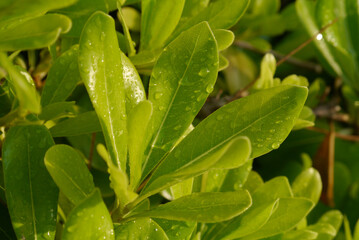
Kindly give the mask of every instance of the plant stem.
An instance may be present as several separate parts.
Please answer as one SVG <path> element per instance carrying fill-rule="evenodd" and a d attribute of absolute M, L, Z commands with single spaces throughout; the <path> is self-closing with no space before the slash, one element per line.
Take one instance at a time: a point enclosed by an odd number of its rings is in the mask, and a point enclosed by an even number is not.
<path fill-rule="evenodd" d="M 124 34 L 127 41 L 126 40 L 126 45 L 128 52 L 128 56 L 133 56 L 136 54 L 136 50 L 135 50 L 131 36 L 128 28 L 125 22 L 122 11 L 120 4 L 118 2 L 118 17 L 121 24 L 123 28 Z"/>

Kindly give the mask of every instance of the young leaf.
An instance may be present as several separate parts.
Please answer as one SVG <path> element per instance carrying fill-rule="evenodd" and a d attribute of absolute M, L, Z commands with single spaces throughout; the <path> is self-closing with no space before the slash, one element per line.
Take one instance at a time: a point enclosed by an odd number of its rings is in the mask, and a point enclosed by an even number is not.
<path fill-rule="evenodd" d="M 145 149 L 145 143 L 148 124 L 150 120 L 153 110 L 151 101 L 146 100 L 141 102 L 133 109 L 129 115 L 128 120 L 128 139 L 129 157 L 130 175 L 130 179 L 131 189 L 134 190 L 138 186 L 141 176 L 143 156 Z"/>
<path fill-rule="evenodd" d="M 182 32 L 199 23 L 203 21 L 207 21 L 212 29 L 227 29 L 237 23 L 246 10 L 249 4 L 250 0 L 240 0 L 242 1 L 234 0 L 220 0 L 213 2 L 211 2 L 209 6 L 205 8 L 197 15 L 191 18 L 183 24 L 179 25 L 171 36 L 170 40 L 175 38 Z"/>
<path fill-rule="evenodd" d="M 2 36 L 0 40 L 0 51 L 11 51 L 42 48 L 46 47 L 54 43 L 61 33 L 64 33 L 70 30 L 71 26 L 71 20 L 67 17 L 63 15 L 57 14 L 49 14 L 31 19 L 25 22 L 21 22 L 14 24 L 7 28 L 0 30 L 0 35 Z"/>
<path fill-rule="evenodd" d="M 313 168 L 309 168 L 305 170 L 298 176 L 297 176 L 292 185 L 292 188 L 294 196 L 307 198 L 311 200 L 315 203 L 317 203 L 320 197 L 322 190 L 322 184 L 320 175 L 318 171 Z"/>
<path fill-rule="evenodd" d="M 125 90 L 126 98 L 126 109 L 128 115 L 134 107 L 138 104 L 146 99 L 146 94 L 141 80 L 136 69 L 132 63 L 127 57 L 124 53 L 120 52 L 121 56 L 121 60 L 123 68 L 122 72 Z"/>
<path fill-rule="evenodd" d="M 184 6 L 185 0 L 170 1 L 164 0 L 142 0 L 141 3 L 142 16 L 141 17 L 141 30 L 140 51 L 147 50 L 154 50 L 162 47 L 164 43 L 176 27 L 176 26 L 180 19 L 182 12 Z"/>
<path fill-rule="evenodd" d="M 287 231 L 294 227 L 307 215 L 314 205 L 312 201 L 302 198 L 280 198 L 279 201 L 278 206 L 276 210 L 271 216 L 265 225 L 257 231 L 243 238 L 243 240 L 256 239 L 260 239 L 276 235 L 276 234 Z M 287 214 L 290 212 L 292 214 Z"/>
<path fill-rule="evenodd" d="M 13 127 L 7 132 L 5 141 L 3 147 L 3 159 L 5 188 L 8 208 L 16 235 L 18 239 L 54 239 L 56 224 L 58 193 L 58 189 L 48 173 L 43 160 L 46 152 L 54 143 L 49 132 L 44 126 L 32 125 L 26 126 L 17 126 Z"/>
<path fill-rule="evenodd" d="M 71 147 L 67 145 L 55 145 L 47 151 L 44 159 L 46 168 L 57 185 L 61 191 L 74 205 L 78 205 L 81 201 L 85 199 L 92 193 L 95 188 L 92 176 L 87 167 L 83 158 L 80 154 Z"/>
<path fill-rule="evenodd" d="M 87 239 L 104 239 L 115 240 L 112 220 L 107 208 L 102 199 L 99 190 L 95 189 L 89 196 L 72 210 L 65 224 L 64 230 L 62 234 L 62 240 Z"/>
<path fill-rule="evenodd" d="M 99 132 L 101 131 L 101 126 L 98 119 L 96 112 L 92 111 L 90 111 L 78 115 L 77 117 L 67 119 L 57 124 L 51 128 L 50 129 L 51 134 L 54 138 L 55 137 L 76 136 L 88 133 Z"/>
<path fill-rule="evenodd" d="M 52 103 L 65 101 L 75 88 L 77 84 L 81 81 L 78 68 L 78 61 L 77 63 L 78 55 L 78 45 L 75 45 L 70 49 L 57 58 L 50 70 L 46 79 L 46 83 L 42 92 L 41 99 L 41 105 L 44 107 Z"/>
<path fill-rule="evenodd" d="M 11 78 L 7 78 L 14 89 L 17 97 L 19 101 L 20 106 L 23 110 L 27 110 L 33 113 L 40 113 L 41 109 L 40 103 L 40 99 L 33 82 L 32 83 L 32 79 L 27 80 L 26 74 L 19 70 L 19 68 L 12 64 L 12 63 L 8 58 L 6 54 L 0 51 L 0 64 L 8 73 Z"/>
<path fill-rule="evenodd" d="M 79 51 L 79 58 L 80 74 L 84 82 L 94 107 L 99 118 L 110 154 L 111 158 L 115 165 L 125 171 L 126 167 L 127 149 L 127 136 L 126 119 L 125 96 L 123 81 L 121 58 L 115 28 L 114 21 L 110 16 L 100 12 L 95 12 L 87 22 L 81 35 Z"/>
<path fill-rule="evenodd" d="M 220 51 L 227 49 L 233 42 L 235 37 L 233 32 L 229 30 L 221 29 L 217 29 L 213 31 L 216 40 L 217 42 L 219 52 Z"/>
<path fill-rule="evenodd" d="M 204 103 L 207 97 L 212 90 L 217 77 L 218 61 L 218 56 L 216 43 L 213 35 L 207 23 L 202 22 L 182 34 L 169 45 L 163 52 L 159 58 L 153 70 L 150 81 L 149 92 L 149 99 L 153 104 L 153 114 L 151 122 L 153 127 L 153 134 L 144 164 L 143 178 L 147 176 L 164 155 L 173 147 L 179 137 L 185 132 Z"/>
<path fill-rule="evenodd" d="M 182 221 L 189 221 L 208 222 L 206 223 L 225 221 L 237 216 L 248 209 L 251 205 L 252 201 L 248 191 L 244 190 L 240 190 L 235 192 L 200 193 L 196 193 L 174 200 L 171 202 L 164 204 L 145 212 L 134 215 L 137 217 L 151 217 Z"/>
<path fill-rule="evenodd" d="M 209 162 L 203 162 L 204 158 L 216 152 L 226 144 L 239 136 L 247 136 L 250 140 L 252 147 L 252 152 L 251 157 L 255 158 L 279 147 L 291 130 L 304 104 L 307 94 L 307 89 L 302 87 L 292 86 L 282 86 L 274 88 L 268 89 L 241 99 L 229 103 L 212 114 L 198 125 L 186 138 L 181 141 L 163 161 L 156 170 L 141 194 L 147 194 L 152 191 L 161 187 L 169 182 L 168 176 L 176 177 L 176 172 L 183 166 L 196 165 L 196 162 L 200 163 L 204 163 L 203 170 L 209 168 Z M 197 163 L 197 168 L 190 171 L 200 170 Z"/>
<path fill-rule="evenodd" d="M 115 224 L 115 232 L 116 240 L 141 240 L 150 239 L 163 240 L 167 240 L 169 239 L 166 234 L 163 230 L 156 222 L 149 218 L 138 218 L 138 219 L 121 224 Z"/>

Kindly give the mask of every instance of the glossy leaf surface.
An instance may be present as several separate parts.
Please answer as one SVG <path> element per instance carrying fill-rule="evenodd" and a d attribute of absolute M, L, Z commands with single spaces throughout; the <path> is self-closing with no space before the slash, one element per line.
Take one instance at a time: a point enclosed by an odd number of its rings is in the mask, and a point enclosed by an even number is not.
<path fill-rule="evenodd" d="M 193 232 L 194 232 L 196 226 L 197 226 L 195 222 L 189 222 L 177 221 L 162 219 L 155 219 L 156 223 L 158 223 L 161 228 L 163 229 L 170 240 L 190 240 Z"/>
<path fill-rule="evenodd" d="M 169 239 L 166 234 L 163 230 L 156 222 L 149 218 L 138 218 L 138 219 L 124 223 L 125 224 L 116 224 L 115 226 L 115 230 L 116 240 L 143 240 L 150 239 L 163 240 L 167 240 Z"/>
<path fill-rule="evenodd" d="M 77 84 L 81 81 L 79 73 L 77 60 L 78 58 L 78 45 L 76 45 L 70 49 L 57 58 L 50 70 L 48 74 L 44 88 L 42 92 L 41 99 L 41 104 L 43 107 L 49 104 L 57 102 L 65 101 L 75 88 Z"/>
<path fill-rule="evenodd" d="M 87 239 L 91 240 L 104 239 L 115 240 L 112 220 L 107 208 L 102 199 L 99 190 L 95 189 L 92 194 L 88 197 L 72 210 L 66 222 L 62 236 L 62 240 Z"/>
<path fill-rule="evenodd" d="M 164 0 L 142 0 L 141 3 L 142 14 L 141 19 L 141 36 L 140 49 L 145 50 L 156 49 L 161 47 L 176 27 L 176 26 L 180 19 L 182 12 L 184 6 L 185 0 L 170 1 Z"/>
<path fill-rule="evenodd" d="M 78 152 L 71 147 L 67 145 L 55 145 L 49 149 L 46 153 L 45 158 L 45 165 L 51 176 L 63 194 L 75 205 L 79 204 L 83 200 L 87 198 L 93 191 L 95 188 L 92 175 L 87 168 L 84 158 L 80 156 Z"/>
<path fill-rule="evenodd" d="M 194 163 L 205 156 L 215 152 L 230 141 L 239 136 L 245 136 L 250 139 L 252 147 L 252 152 L 251 157 L 255 158 L 279 147 L 291 130 L 304 104 L 307 94 L 307 89 L 302 87 L 286 86 L 281 86 L 274 88 L 268 89 L 241 99 L 232 102 L 219 109 L 202 122 L 184 139 L 175 148 L 166 158 L 156 170 L 142 193 L 143 194 L 157 188 L 163 184 L 160 177 L 168 174 L 175 173 L 177 169 L 189 163 Z M 217 124 L 220 120 L 221 124 Z"/>
<path fill-rule="evenodd" d="M 101 12 L 95 12 L 87 22 L 81 35 L 79 53 L 79 61 L 80 73 L 100 121 L 112 161 L 120 168 L 124 171 L 126 168 L 127 146 L 126 111 L 125 104 L 125 94 L 121 68 L 122 70 L 121 58 L 115 29 L 114 20 L 109 16 Z"/>
<path fill-rule="evenodd" d="M 25 22 L 20 23 L 7 28 L 0 31 L 2 37 L 0 40 L 0 50 L 5 51 L 12 51 L 30 49 L 34 49 L 46 47 L 54 43 L 61 33 L 67 32 L 71 27 L 71 20 L 67 17 L 63 15 L 57 14 L 49 14 L 31 19 Z"/>
<path fill-rule="evenodd" d="M 312 168 L 310 168 L 305 170 L 296 177 L 295 181 L 293 183 L 292 188 L 294 196 L 307 198 L 311 200 L 315 203 L 317 203 L 320 197 L 322 190 L 322 185 L 321 178 L 319 173 L 316 169 Z"/>
<path fill-rule="evenodd" d="M 204 103 L 207 97 L 212 90 L 217 77 L 218 61 L 218 56 L 216 44 L 214 37 L 207 23 L 200 23 L 182 34 L 168 46 L 159 58 L 153 70 L 150 81 L 149 92 L 149 99 L 153 104 L 152 128 L 153 136 L 150 142 L 146 158 L 144 162 L 144 170 L 143 177 L 147 176 L 148 174 L 164 155 L 169 150 L 173 147 L 179 137 L 185 132 Z"/>
<path fill-rule="evenodd" d="M 248 192 L 242 189 L 241 191 L 216 193 L 196 193 L 174 200 L 171 202 L 164 204 L 145 212 L 139 214 L 136 216 L 147 217 L 164 218 L 164 219 L 184 221 L 213 222 L 218 222 L 228 220 L 244 212 L 252 204 L 251 198 Z"/>
<path fill-rule="evenodd" d="M 233 32 L 229 30 L 221 29 L 217 29 L 213 31 L 215 38 L 217 42 L 219 52 L 229 47 L 233 42 L 235 37 Z"/>
<path fill-rule="evenodd" d="M 18 239 L 54 239 L 56 224 L 58 193 L 58 189 L 48 173 L 43 160 L 47 150 L 54 144 L 50 134 L 44 126 L 30 125 L 28 126 L 20 126 L 12 127 L 7 134 L 5 142 L 3 146 L 3 155 L 4 174 L 7 203 L 13 226 Z"/>
<path fill-rule="evenodd" d="M 96 112 L 92 111 L 89 111 L 72 118 L 67 119 L 57 124 L 51 128 L 50 127 L 50 131 L 53 137 L 57 137 L 74 136 L 80 135 L 88 133 L 99 132 L 101 131 L 101 126 L 98 119 Z"/>

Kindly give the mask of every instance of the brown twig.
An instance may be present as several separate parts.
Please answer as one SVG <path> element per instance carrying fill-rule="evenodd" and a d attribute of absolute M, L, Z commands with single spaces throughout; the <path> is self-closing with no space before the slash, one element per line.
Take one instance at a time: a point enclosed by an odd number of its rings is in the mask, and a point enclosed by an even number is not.
<path fill-rule="evenodd" d="M 359 136 L 357 135 L 347 135 L 335 132 L 335 137 L 336 137 L 340 139 L 346 140 L 348 141 L 359 142 Z M 324 134 L 328 134 L 329 132 L 328 130 L 316 127 L 308 127 L 307 130 L 318 132 Z"/>
<path fill-rule="evenodd" d="M 89 154 L 88 163 L 88 168 L 91 169 L 93 156 L 95 146 L 96 134 L 97 133 L 92 133 L 91 140 L 90 150 Z"/>
<path fill-rule="evenodd" d="M 338 18 L 336 18 L 320 29 L 317 33 L 307 40 L 300 45 L 288 54 L 283 58 L 278 61 L 276 65 L 277 67 L 286 61 L 295 54 L 299 51 L 305 47 L 314 40 L 316 39 L 317 35 L 321 34 L 322 33 L 328 28 L 338 21 Z"/>

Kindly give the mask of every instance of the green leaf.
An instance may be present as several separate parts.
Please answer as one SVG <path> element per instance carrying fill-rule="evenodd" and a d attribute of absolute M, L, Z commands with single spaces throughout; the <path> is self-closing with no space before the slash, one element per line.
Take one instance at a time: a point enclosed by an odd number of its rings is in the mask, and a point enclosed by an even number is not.
<path fill-rule="evenodd" d="M 251 193 L 253 193 L 255 191 L 264 184 L 264 182 L 260 175 L 256 172 L 252 170 L 253 171 L 250 171 L 244 185 L 243 184 L 243 188 L 247 190 Z"/>
<path fill-rule="evenodd" d="M 147 50 L 152 50 L 156 49 L 161 48 L 167 39 L 175 29 L 178 22 L 179 22 L 182 12 L 184 6 L 185 0 L 170 1 L 164 0 L 141 0 L 141 8 L 142 12 L 141 19 L 141 32 L 140 51 Z"/>
<path fill-rule="evenodd" d="M 223 238 L 228 239 L 234 239 L 246 236 L 255 232 L 262 228 L 268 221 L 273 213 L 275 212 L 278 206 L 278 198 L 293 197 L 288 180 L 284 177 L 277 177 L 267 182 L 256 190 L 253 192 L 252 197 L 253 205 L 244 213 L 240 216 L 235 218 L 229 222 L 219 231 L 212 237 L 219 239 Z"/>
<path fill-rule="evenodd" d="M 215 38 L 217 42 L 218 47 L 218 51 L 221 51 L 227 49 L 233 42 L 235 37 L 233 32 L 229 30 L 221 29 L 217 29 L 213 31 Z"/>
<path fill-rule="evenodd" d="M 171 189 L 171 194 L 174 200 L 175 199 L 188 195 L 190 195 L 192 192 L 193 185 L 194 179 L 194 178 L 190 178 L 188 179 L 183 181 L 175 185 L 171 186 L 170 191 Z"/>
<path fill-rule="evenodd" d="M 65 8 L 55 11 L 65 15 L 66 15 L 71 18 L 72 22 L 72 27 L 71 29 L 65 36 L 69 38 L 79 38 L 83 29 L 85 24 L 92 14 L 97 11 L 101 11 L 107 13 L 109 9 L 108 8 L 107 1 L 103 0 L 77 0 L 76 3 L 66 8 Z"/>
<path fill-rule="evenodd" d="M 51 134 L 54 138 L 55 137 L 76 136 L 88 133 L 99 132 L 101 131 L 101 126 L 98 120 L 97 114 L 93 111 L 89 111 L 78 115 L 76 117 L 67 119 L 57 124 L 51 128 L 50 129 Z"/>
<path fill-rule="evenodd" d="M 67 17 L 63 15 L 57 14 L 49 14 L 31 19 L 25 22 L 19 22 L 18 24 L 14 24 L 7 28 L 0 30 L 1 37 L 0 42 L 0 51 L 11 51 L 32 49 L 43 48 L 48 46 L 52 44 L 56 41 L 60 34 L 69 31 L 71 27 L 71 20 Z"/>
<path fill-rule="evenodd" d="M 115 240 L 112 220 L 107 208 L 102 199 L 99 190 L 95 189 L 91 195 L 89 196 L 72 210 L 65 224 L 64 230 L 62 234 L 62 240 L 87 239 L 104 239 Z"/>
<path fill-rule="evenodd" d="M 314 205 L 312 201 L 302 198 L 280 198 L 279 201 L 278 206 L 276 210 L 271 216 L 267 222 L 264 226 L 254 233 L 250 235 L 243 238 L 243 240 L 255 239 L 259 239 L 276 235 L 276 234 L 287 231 L 296 226 L 301 220 L 305 218 Z"/>
<path fill-rule="evenodd" d="M 359 221 L 358 219 L 355 225 L 354 231 L 353 240 L 359 240 Z"/>
<path fill-rule="evenodd" d="M 81 35 L 79 53 L 79 58 L 80 74 L 89 94 L 100 121 L 111 158 L 115 165 L 125 171 L 126 167 L 127 147 L 126 111 L 125 104 L 125 90 L 124 90 L 121 59 L 113 18 L 101 12 L 95 12 L 87 22 Z"/>
<path fill-rule="evenodd" d="M 44 120 L 54 120 L 58 118 L 69 117 L 75 116 L 74 115 L 75 113 L 74 112 L 75 102 L 55 102 L 57 103 L 50 104 L 43 108 L 41 114 L 38 115 L 39 119 Z"/>
<path fill-rule="evenodd" d="M 193 232 L 194 232 L 196 226 L 196 222 L 191 222 L 177 221 L 162 219 L 155 219 L 155 222 L 159 224 L 159 225 L 164 231 L 170 240 L 190 240 Z"/>
<path fill-rule="evenodd" d="M 129 115 L 128 120 L 128 139 L 129 157 L 130 175 L 130 179 L 131 189 L 135 190 L 140 182 L 142 170 L 142 163 L 144 155 L 148 124 L 150 120 L 153 110 L 151 101 L 146 100 L 141 102 L 133 109 Z"/>
<path fill-rule="evenodd" d="M 322 215 L 316 224 L 315 224 L 308 226 L 308 229 L 314 231 L 318 233 L 318 238 L 316 239 L 322 240 L 329 239 L 333 239 L 334 235 L 335 237 L 337 233 L 338 232 L 343 220 L 343 216 L 340 211 L 336 210 L 331 210 Z"/>
<path fill-rule="evenodd" d="M 251 171 L 252 167 L 253 160 L 248 160 L 245 164 L 238 168 L 230 169 L 227 173 L 223 182 L 221 185 L 221 187 L 220 191 L 235 191 L 243 187 L 244 183 L 246 182 L 249 175 Z"/>
<path fill-rule="evenodd" d="M 153 174 L 151 178 L 141 194 L 145 195 L 169 182 L 167 176 L 177 176 L 176 172 L 181 167 L 190 165 L 194 166 L 198 162 L 197 167 L 202 162 L 202 171 L 210 168 L 209 161 L 203 161 L 204 158 L 216 152 L 231 141 L 240 136 L 245 136 L 249 138 L 252 146 L 252 152 L 251 157 L 255 158 L 273 150 L 278 148 L 290 132 L 303 106 L 307 93 L 307 89 L 302 87 L 292 86 L 281 86 L 274 88 L 268 89 L 241 99 L 232 102 L 219 109 L 202 122 L 184 139 L 171 152 L 163 161 Z M 199 171 L 200 169 L 193 168 L 188 171 Z"/>
<path fill-rule="evenodd" d="M 292 188 L 294 196 L 307 198 L 311 200 L 315 203 L 317 203 L 320 197 L 322 190 L 322 184 L 320 175 L 318 171 L 313 168 L 309 168 L 301 172 L 299 176 L 297 176 L 292 185 Z"/>
<path fill-rule="evenodd" d="M 150 179 L 149 183 L 141 193 L 141 198 L 147 197 L 159 191 L 184 180 L 201 174 L 211 169 L 222 169 L 233 168 L 243 164 L 248 159 L 250 152 L 250 143 L 246 137 L 237 137 L 230 141 L 218 150 L 207 153 L 200 157 L 189 162 L 181 162 L 176 158 L 174 158 L 175 163 L 168 161 L 162 163 L 158 169 L 160 169 L 159 171 L 167 170 L 174 167 L 178 168 L 172 170 L 174 171 L 163 175 L 154 180 Z M 155 174 L 158 173 L 156 170 Z"/>
<path fill-rule="evenodd" d="M 212 29 L 227 29 L 237 23 L 246 10 L 249 4 L 250 0 L 240 0 L 242 1 L 234 0 L 217 0 L 219 1 L 211 2 L 209 5 L 196 15 L 184 23 L 178 26 L 172 35 L 170 39 L 174 39 L 176 37 L 182 32 L 199 23 L 203 21 L 207 21 Z"/>
<path fill-rule="evenodd" d="M 10 61 L 5 53 L 0 52 L 0 64 L 8 73 L 10 75 L 9 82 L 14 89 L 20 105 L 21 109 L 29 111 L 33 113 L 40 113 L 41 109 L 40 103 L 40 99 L 33 82 L 32 79 L 27 79 L 28 75 L 25 71 L 21 70 Z"/>
<path fill-rule="evenodd" d="M 43 107 L 52 103 L 65 101 L 73 91 L 78 83 L 81 81 L 79 73 L 77 60 L 78 58 L 78 45 L 75 45 L 70 49 L 57 58 L 50 70 L 46 79 L 46 83 L 42 92 L 41 99 L 41 104 Z"/>
<path fill-rule="evenodd" d="M 147 176 L 164 155 L 173 147 L 177 140 L 187 129 L 206 100 L 207 97 L 212 90 L 217 77 L 218 61 L 218 56 L 216 44 L 214 37 L 207 23 L 203 22 L 193 27 L 182 34 L 169 45 L 163 52 L 159 58 L 153 70 L 150 81 L 149 92 L 149 100 L 153 103 L 152 128 L 153 135 L 151 139 L 144 164 L 143 178 Z"/>
<path fill-rule="evenodd" d="M 95 188 L 92 175 L 87 168 L 84 158 L 75 150 L 71 147 L 67 145 L 55 145 L 49 149 L 46 153 L 45 158 L 45 165 L 48 171 L 55 182 L 61 191 L 74 205 L 78 205 L 81 201 L 85 199 L 92 193 Z"/>
<path fill-rule="evenodd" d="M 6 27 L 10 24 L 16 22 L 20 22 L 30 18 L 34 18 L 35 17 L 40 16 L 51 10 L 58 9 L 68 6 L 77 1 L 75 0 L 52 1 L 44 0 L 31 0 L 33 1 L 25 0 L 11 0 L 11 4 L 9 4 L 4 6 L 0 6 L 0 29 Z"/>
<path fill-rule="evenodd" d="M 122 71 L 125 90 L 126 98 L 125 96 L 126 102 L 126 109 L 128 115 L 134 107 L 138 104 L 146 99 L 146 95 L 142 82 L 136 69 L 132 63 L 127 57 L 124 53 L 121 52 L 121 60 L 123 68 L 123 73 Z"/>
<path fill-rule="evenodd" d="M 314 120 L 315 122 L 315 117 L 316 117 L 312 109 L 306 106 L 304 106 L 293 128 L 293 130 L 296 130 L 308 127 L 311 127 L 315 125 Z"/>
<path fill-rule="evenodd" d="M 56 227 L 57 206 L 58 196 L 58 189 L 48 173 L 43 160 L 46 152 L 54 143 L 49 132 L 44 126 L 32 125 L 26 126 L 17 126 L 13 127 L 7 132 L 5 141 L 3 147 L 3 161 L 5 185 L 8 208 L 14 229 L 18 239 L 26 238 L 27 239 L 54 239 Z"/>
<path fill-rule="evenodd" d="M 316 232 L 305 229 L 301 229 L 303 230 L 295 230 L 284 233 L 282 237 L 283 240 L 295 240 L 299 239 L 304 240 L 320 240 L 316 237 L 318 237 L 318 235 Z"/>
<path fill-rule="evenodd" d="M 163 230 L 156 222 L 149 218 L 138 218 L 138 219 L 121 224 L 115 224 L 115 230 L 116 240 L 143 240 L 150 239 L 163 240 L 167 240 L 169 239 L 166 234 Z"/>
<path fill-rule="evenodd" d="M 138 214 L 132 217 L 151 217 L 182 221 L 189 221 L 208 222 L 206 223 L 225 221 L 239 215 L 250 207 L 252 202 L 248 191 L 244 190 L 234 192 L 200 193 L 196 193 L 174 200 L 171 202 L 164 204 L 145 212 Z"/>
<path fill-rule="evenodd" d="M 211 0 L 193 0 L 189 1 L 185 1 L 185 3 L 182 14 L 182 18 L 181 21 L 183 20 L 187 20 L 187 19 L 196 15 L 205 8 L 207 7 L 210 1 Z"/>

